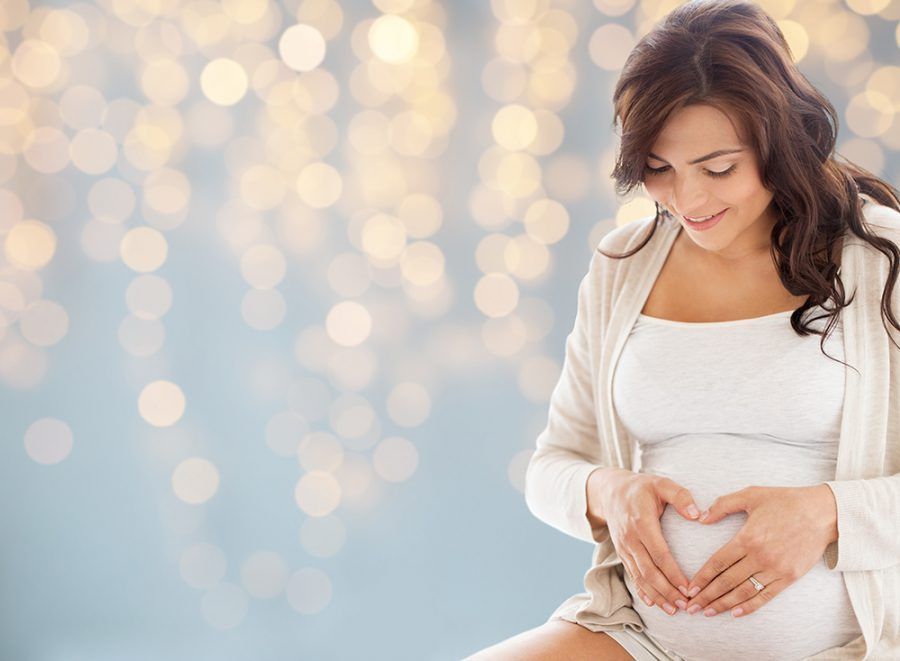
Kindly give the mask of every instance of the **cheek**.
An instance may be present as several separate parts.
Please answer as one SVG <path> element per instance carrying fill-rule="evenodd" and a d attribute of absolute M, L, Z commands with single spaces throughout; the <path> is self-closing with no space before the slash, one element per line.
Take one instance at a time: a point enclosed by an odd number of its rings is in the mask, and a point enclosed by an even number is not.
<path fill-rule="evenodd" d="M 744 202 L 750 202 L 757 198 L 760 199 L 770 194 L 762 185 L 760 180 L 755 176 L 741 176 L 737 175 L 722 188 L 723 195 L 725 195 L 735 203 Z"/>
<path fill-rule="evenodd" d="M 659 179 L 653 179 L 649 178 L 644 181 L 644 187 L 647 193 L 653 198 L 658 201 L 664 201 L 665 194 L 664 191 L 666 187 L 660 183 Z"/>
<path fill-rule="evenodd" d="M 730 177 L 706 182 L 705 187 L 708 195 L 730 206 L 753 206 L 754 202 L 767 203 L 767 199 L 771 197 L 771 193 L 765 189 L 757 176 L 740 173 L 736 173 Z M 644 189 L 650 197 L 661 204 L 666 204 L 671 197 L 671 189 L 672 183 L 670 178 L 663 176 L 661 177 L 648 177 L 643 181 Z"/>

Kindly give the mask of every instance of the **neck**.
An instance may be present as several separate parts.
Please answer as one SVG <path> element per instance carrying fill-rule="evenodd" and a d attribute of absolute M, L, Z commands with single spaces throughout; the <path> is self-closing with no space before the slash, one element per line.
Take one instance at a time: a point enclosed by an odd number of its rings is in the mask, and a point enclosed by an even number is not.
<path fill-rule="evenodd" d="M 726 253 L 707 250 L 694 243 L 682 228 L 679 237 L 690 256 L 690 260 L 700 262 L 712 268 L 731 270 L 741 270 L 774 267 L 774 263 L 771 253 L 771 242 L 741 250 L 730 250 Z"/>

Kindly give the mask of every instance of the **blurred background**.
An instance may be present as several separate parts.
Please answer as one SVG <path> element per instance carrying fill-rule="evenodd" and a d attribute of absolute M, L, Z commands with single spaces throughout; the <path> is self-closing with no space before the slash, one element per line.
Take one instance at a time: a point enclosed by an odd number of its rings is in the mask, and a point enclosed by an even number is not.
<path fill-rule="evenodd" d="M 559 374 L 581 280 L 595 245 L 611 228 L 654 213 L 649 198 L 616 199 L 610 179 L 617 139 L 612 127 L 611 93 L 621 66 L 636 41 L 678 3 L 622 0 L 106 0 L 94 3 L 3 0 L 0 7 L 0 510 L 2 530 L 0 657 L 3 661 L 456 659 L 543 622 L 561 601 L 580 590 L 593 548 L 534 519 L 522 496 L 524 471 Z M 777 0 L 759 3 L 779 22 L 805 75 L 830 98 L 842 117 L 837 152 L 893 183 L 900 181 L 900 1 Z"/>

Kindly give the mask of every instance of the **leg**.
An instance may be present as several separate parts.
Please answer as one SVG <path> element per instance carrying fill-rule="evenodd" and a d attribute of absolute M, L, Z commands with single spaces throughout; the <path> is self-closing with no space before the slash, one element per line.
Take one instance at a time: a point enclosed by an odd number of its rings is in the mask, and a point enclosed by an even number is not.
<path fill-rule="evenodd" d="M 518 634 L 467 657 L 464 661 L 632 661 L 633 657 L 620 646 L 613 638 L 602 632 L 593 632 L 579 625 L 564 620 L 556 619 Z"/>

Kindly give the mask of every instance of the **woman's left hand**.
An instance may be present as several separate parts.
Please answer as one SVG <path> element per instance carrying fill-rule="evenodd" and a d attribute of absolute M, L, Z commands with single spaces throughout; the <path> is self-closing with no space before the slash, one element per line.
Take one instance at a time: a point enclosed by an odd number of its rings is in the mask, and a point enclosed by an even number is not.
<path fill-rule="evenodd" d="M 730 513 L 744 511 L 748 513 L 748 520 L 734 538 L 712 555 L 691 580 L 687 592 L 700 588 L 687 603 L 686 608 L 692 615 L 702 611 L 706 615 L 715 615 L 731 609 L 734 617 L 752 613 L 808 572 L 822 557 L 827 546 L 838 539 L 836 502 L 829 486 L 823 483 L 809 487 L 771 487 L 751 486 L 718 498 L 709 506 L 707 516 L 700 519 L 705 524 L 714 524 Z M 760 591 L 747 579 L 751 576 L 764 585 L 764 589 Z"/>

